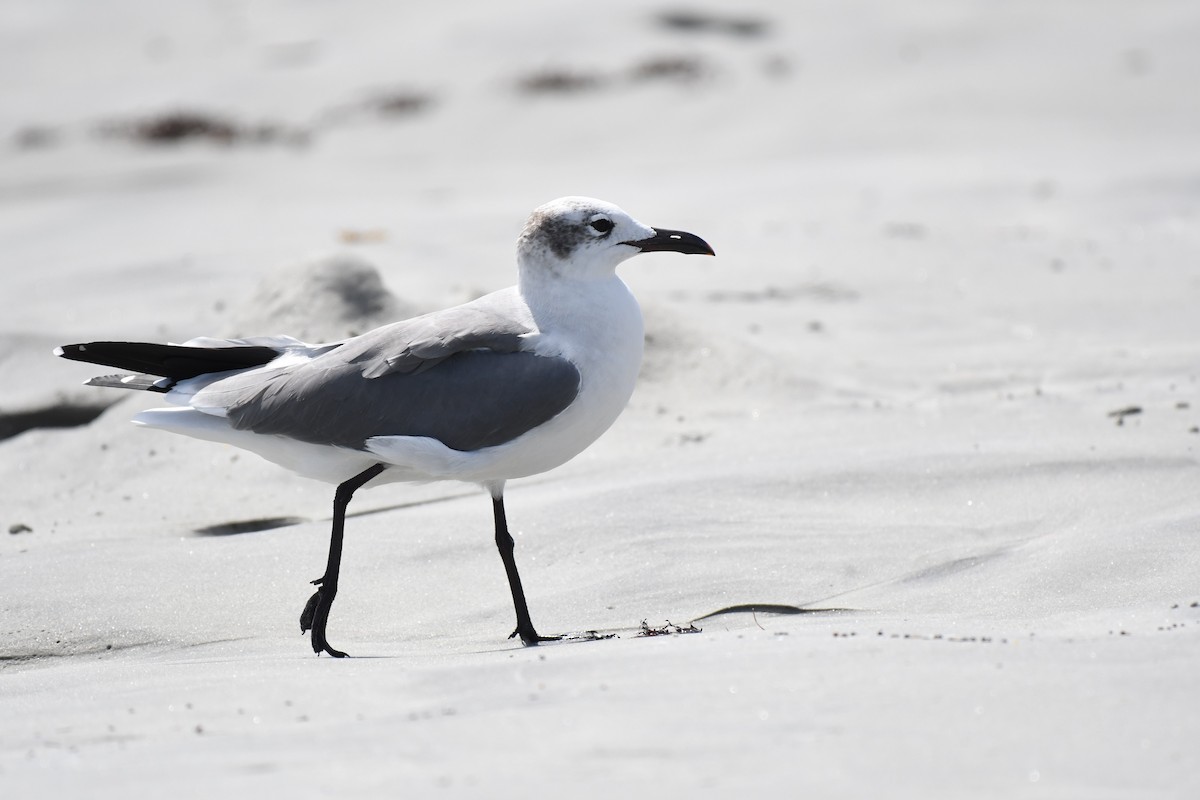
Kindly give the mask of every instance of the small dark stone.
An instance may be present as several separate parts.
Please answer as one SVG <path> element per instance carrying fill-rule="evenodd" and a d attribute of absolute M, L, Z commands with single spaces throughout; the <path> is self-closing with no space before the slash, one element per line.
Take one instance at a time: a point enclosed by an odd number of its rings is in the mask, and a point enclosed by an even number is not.
<path fill-rule="evenodd" d="M 8 531 L 9 534 L 16 535 L 24 533 L 28 533 L 34 531 L 31 527 L 23 523 L 16 523 L 9 526 Z"/>

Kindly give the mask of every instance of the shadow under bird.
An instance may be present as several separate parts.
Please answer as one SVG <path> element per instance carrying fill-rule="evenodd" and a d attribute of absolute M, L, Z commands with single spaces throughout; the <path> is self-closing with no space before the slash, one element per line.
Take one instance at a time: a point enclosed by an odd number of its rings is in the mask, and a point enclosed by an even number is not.
<path fill-rule="evenodd" d="M 643 325 L 639 305 L 616 271 L 618 264 L 639 253 L 661 251 L 714 256 L 711 246 L 694 234 L 646 226 L 608 202 L 567 196 L 534 209 L 517 242 L 518 284 L 462 305 L 390 324 L 340 342 L 312 345 L 287 336 L 234 339 L 196 338 L 182 345 L 99 341 L 56 348 L 55 355 L 134 372 L 93 378 L 88 385 L 160 392 L 175 407 L 146 410 L 133 418 L 138 424 L 241 447 L 305 476 L 336 484 L 328 562 L 299 620 L 315 652 L 345 657 L 326 640 L 327 619 L 337 592 L 346 508 L 356 490 L 389 482 L 455 480 L 481 484 L 492 496 L 496 542 L 507 574 L 516 613 L 516 635 L 528 646 L 559 637 L 541 637 L 532 624 L 514 557 L 502 499 L 506 481 L 555 469 L 584 450 L 616 420 L 631 396 L 642 359 Z"/>

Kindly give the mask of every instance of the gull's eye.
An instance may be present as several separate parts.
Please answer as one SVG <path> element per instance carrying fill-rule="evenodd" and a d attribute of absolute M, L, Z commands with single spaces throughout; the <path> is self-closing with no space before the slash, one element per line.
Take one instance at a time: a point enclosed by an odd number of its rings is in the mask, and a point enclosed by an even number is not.
<path fill-rule="evenodd" d="M 598 217 L 592 220 L 591 220 L 589 224 L 592 229 L 601 234 L 606 234 L 612 230 L 615 224 L 610 219 L 603 217 Z"/>

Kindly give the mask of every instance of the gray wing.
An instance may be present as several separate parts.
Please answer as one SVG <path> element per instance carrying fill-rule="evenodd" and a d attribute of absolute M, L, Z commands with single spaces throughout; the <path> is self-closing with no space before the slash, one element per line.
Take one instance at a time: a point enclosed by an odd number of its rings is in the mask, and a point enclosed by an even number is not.
<path fill-rule="evenodd" d="M 520 351 L 523 336 L 533 331 L 515 315 L 503 313 L 503 297 L 493 298 L 385 326 L 340 344 L 305 361 L 266 366 L 218 381 L 194 396 L 192 404 L 198 408 L 221 408 L 235 429 L 274 434 L 308 442 L 360 449 L 370 437 L 402 435 L 431 437 L 454 449 L 468 451 L 505 443 L 558 415 L 576 398 L 581 378 L 570 360 Z"/>
<path fill-rule="evenodd" d="M 363 377 L 374 379 L 390 374 L 419 372 L 431 368 L 447 357 L 461 351 L 482 348 L 497 352 L 512 353 L 520 349 L 523 335 L 532 332 L 530 326 L 478 304 L 468 304 L 378 328 L 344 344 L 341 349 L 340 357 L 359 366 Z"/>
<path fill-rule="evenodd" d="M 225 409 L 234 428 L 262 434 L 276 434 L 303 441 L 360 449 L 370 437 L 399 435 L 431 437 L 456 450 L 470 451 L 507 442 L 556 416 L 575 400 L 581 379 L 575 366 L 566 359 L 539 356 L 528 352 L 502 353 L 486 350 L 466 350 L 449 355 L 430 368 L 410 373 L 391 373 L 375 379 L 365 379 L 355 364 L 344 361 L 340 367 L 318 367 L 319 359 L 297 368 L 259 371 L 261 377 Z"/>

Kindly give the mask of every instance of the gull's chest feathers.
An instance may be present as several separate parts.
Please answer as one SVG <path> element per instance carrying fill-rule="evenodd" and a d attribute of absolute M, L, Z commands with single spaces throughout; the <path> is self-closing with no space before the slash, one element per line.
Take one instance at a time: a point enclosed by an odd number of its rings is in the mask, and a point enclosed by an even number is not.
<path fill-rule="evenodd" d="M 624 392 L 623 406 L 632 390 L 640 367 L 644 342 L 643 323 L 640 308 L 624 282 L 614 276 L 610 280 L 590 282 L 582 292 L 575 287 L 537 287 L 531 290 L 523 286 L 521 294 L 536 328 L 535 332 L 524 337 L 523 348 L 540 355 L 567 358 L 577 367 L 581 377 L 581 394 L 604 385 L 617 393 Z"/>

